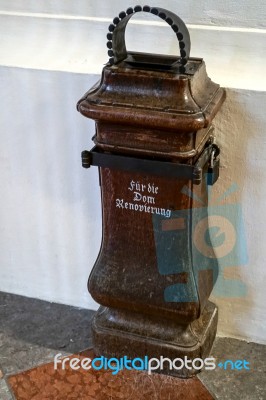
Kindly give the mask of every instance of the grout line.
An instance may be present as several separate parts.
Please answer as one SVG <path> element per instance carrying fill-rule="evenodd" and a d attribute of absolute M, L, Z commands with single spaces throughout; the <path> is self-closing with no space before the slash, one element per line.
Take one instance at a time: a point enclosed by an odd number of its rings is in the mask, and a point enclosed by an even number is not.
<path fill-rule="evenodd" d="M 4 11 L 0 11 L 0 16 L 8 16 L 27 17 L 49 19 L 74 20 L 82 21 L 99 22 L 111 23 L 113 18 L 87 16 L 87 17 L 82 16 L 68 15 L 60 14 L 38 13 L 14 12 Z M 250 28 L 236 27 L 220 26 L 204 25 L 186 24 L 188 28 L 193 29 L 216 31 L 236 32 L 253 33 L 266 34 L 266 29 L 260 28 Z M 153 21 L 132 19 L 129 24 L 142 25 L 148 25 L 152 26 L 169 27 L 165 22 L 157 21 Z"/>
<path fill-rule="evenodd" d="M 8 376 L 9 375 L 5 374 L 4 375 L 1 379 L 0 377 L 0 381 L 4 382 L 4 391 L 5 395 L 7 395 L 9 400 L 16 400 L 13 392 L 9 384 L 8 380 Z M 1 389 L 0 392 L 0 396 L 2 392 L 2 390 Z M 6 399 L 6 396 L 5 397 Z"/>
<path fill-rule="evenodd" d="M 8 390 L 8 394 L 9 394 L 11 399 L 14 400 L 16 400 L 16 398 L 11 386 L 8 381 L 8 374 L 5 379 L 5 383 Z"/>

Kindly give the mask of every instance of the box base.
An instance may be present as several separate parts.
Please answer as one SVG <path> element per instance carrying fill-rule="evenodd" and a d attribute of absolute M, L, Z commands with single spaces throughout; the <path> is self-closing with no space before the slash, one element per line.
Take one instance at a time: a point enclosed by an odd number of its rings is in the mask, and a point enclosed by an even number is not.
<path fill-rule="evenodd" d="M 162 370 L 157 369 L 155 372 L 176 376 L 182 378 L 189 378 L 202 370 L 202 363 L 199 359 L 193 363 L 187 363 L 188 367 L 183 364 L 186 359 L 192 361 L 198 358 L 203 360 L 208 357 L 216 335 L 218 316 L 218 311 L 216 306 L 212 303 L 208 302 L 200 317 L 188 325 L 177 324 L 175 321 L 158 317 L 157 318 L 124 310 L 107 308 L 100 307 L 93 320 L 92 327 L 94 350 L 97 356 L 103 356 L 109 358 L 113 357 L 120 358 L 126 356 L 128 359 L 143 358 L 147 355 L 149 359 L 163 357 L 172 360 L 179 359 L 174 363 L 175 367 L 171 368 L 169 361 L 164 361 Z"/>

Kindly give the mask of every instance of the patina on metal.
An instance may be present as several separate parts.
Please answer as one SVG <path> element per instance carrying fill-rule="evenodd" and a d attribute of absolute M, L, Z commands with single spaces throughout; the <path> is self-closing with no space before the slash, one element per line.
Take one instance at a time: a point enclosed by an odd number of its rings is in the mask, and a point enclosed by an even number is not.
<path fill-rule="evenodd" d="M 213 248 L 209 246 L 209 253 L 201 266 L 195 250 L 195 227 L 198 221 L 207 220 L 208 186 L 214 184 L 219 177 L 219 148 L 214 142 L 214 130 L 211 123 L 225 99 L 225 92 L 207 76 L 204 60 L 190 57 L 190 37 L 184 22 L 172 12 L 159 8 L 137 6 L 120 13 L 109 27 L 107 47 L 110 60 L 103 69 L 101 80 L 92 87 L 78 103 L 77 108 L 85 116 L 96 121 L 96 131 L 93 150 L 82 152 L 82 163 L 85 168 L 95 165 L 99 167 L 102 202 L 103 234 L 100 252 L 89 279 L 88 288 L 92 296 L 101 306 L 93 321 L 93 341 L 96 354 L 111 357 L 152 357 L 185 358 L 207 357 L 215 338 L 217 323 L 217 307 L 208 300 L 218 275 L 218 265 Z M 153 13 L 170 25 L 176 34 L 180 56 L 148 54 L 127 51 L 125 43 L 125 29 L 132 15 L 141 11 Z M 188 377 L 196 373 L 197 369 L 170 371 L 166 364 L 163 372 Z"/>

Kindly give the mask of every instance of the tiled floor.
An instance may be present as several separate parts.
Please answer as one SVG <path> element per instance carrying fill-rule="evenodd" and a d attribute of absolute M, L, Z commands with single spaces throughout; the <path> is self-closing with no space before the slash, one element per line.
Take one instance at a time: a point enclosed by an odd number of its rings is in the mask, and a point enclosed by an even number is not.
<path fill-rule="evenodd" d="M 77 373 L 69 370 L 55 372 L 52 363 L 54 357 L 58 352 L 64 355 L 79 353 L 91 347 L 90 332 L 90 323 L 94 312 L 87 310 L 82 310 L 72 307 L 49 303 L 0 292 L 0 400 L 61 400 L 66 399 L 110 400 L 127 399 L 134 400 L 138 398 L 160 400 L 211 400 L 212 398 L 220 400 L 266 400 L 266 346 L 244 342 L 233 339 L 217 339 L 211 354 L 220 362 L 230 359 L 234 360 L 245 359 L 250 362 L 250 371 L 224 370 L 218 367 L 213 371 L 207 371 L 200 373 L 196 379 L 188 380 L 182 380 L 155 374 L 151 377 L 144 373 L 127 371 L 115 376 L 108 372 Z M 83 352 L 80 357 L 88 354 Z"/>

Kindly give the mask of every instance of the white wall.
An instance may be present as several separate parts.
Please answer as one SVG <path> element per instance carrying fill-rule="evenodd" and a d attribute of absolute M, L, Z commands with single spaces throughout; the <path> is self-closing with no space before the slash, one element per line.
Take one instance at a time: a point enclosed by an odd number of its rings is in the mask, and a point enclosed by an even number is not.
<path fill-rule="evenodd" d="M 0 26 L 1 42 L 0 65 L 1 95 L 1 130 L 0 211 L 1 215 L 0 290 L 88 308 L 97 308 L 86 289 L 87 278 L 98 253 L 101 235 L 100 197 L 96 169 L 83 170 L 80 161 L 80 151 L 91 146 L 90 138 L 94 133 L 94 123 L 78 114 L 75 108 L 76 102 L 98 78 L 107 57 L 105 44 L 107 28 L 114 16 L 131 5 L 126 1 L 47 1 L 0 1 Z M 264 0 L 220 3 L 215 0 L 201 1 L 190 0 L 179 5 L 173 0 L 155 3 L 177 13 L 189 27 L 192 43 L 192 56 L 204 57 L 210 78 L 227 88 L 227 100 L 215 123 L 218 140 L 222 148 L 221 178 L 215 186 L 213 196 L 218 197 L 233 183 L 238 183 L 239 190 L 227 200 L 228 204 L 235 202 L 242 204 L 248 248 L 248 265 L 227 269 L 225 278 L 239 278 L 247 285 L 247 295 L 241 298 L 213 297 L 220 310 L 219 334 L 234 336 L 266 343 L 265 275 L 266 249 L 264 242 L 266 215 L 264 204 L 266 193 L 265 169 L 266 165 L 265 106 L 266 93 L 265 62 L 266 47 L 265 30 L 266 15 Z M 143 26 L 143 19 L 130 22 L 127 37 L 128 48 L 142 51 L 176 53 L 176 42 L 169 27 L 152 18 Z"/>

